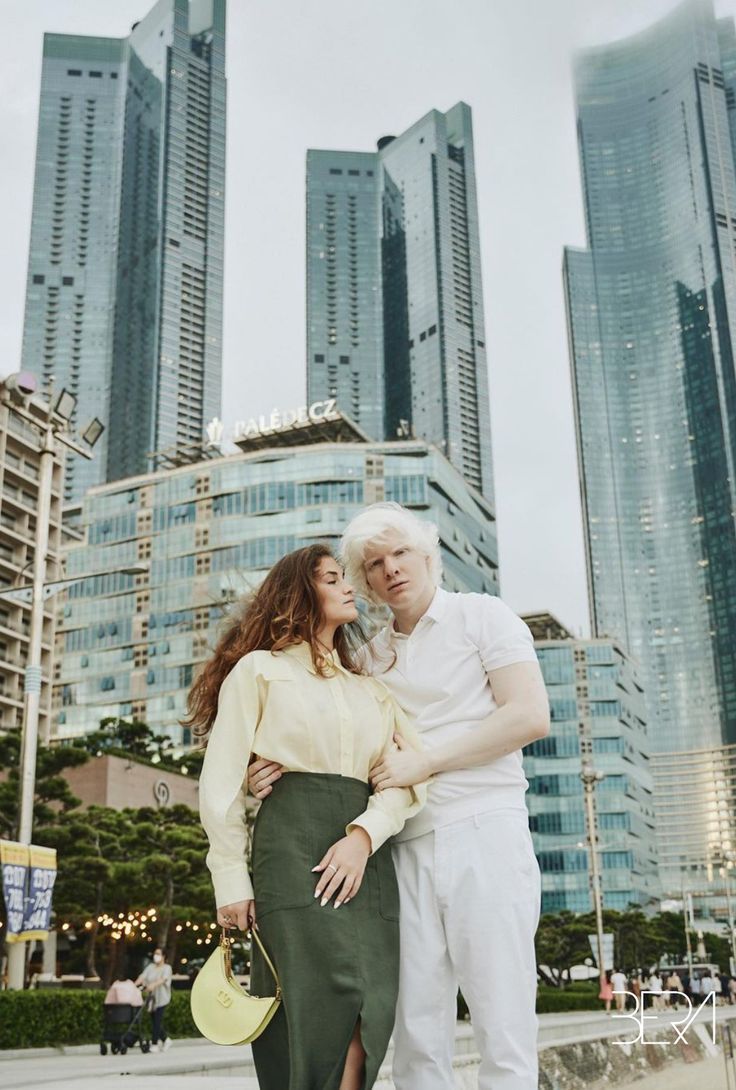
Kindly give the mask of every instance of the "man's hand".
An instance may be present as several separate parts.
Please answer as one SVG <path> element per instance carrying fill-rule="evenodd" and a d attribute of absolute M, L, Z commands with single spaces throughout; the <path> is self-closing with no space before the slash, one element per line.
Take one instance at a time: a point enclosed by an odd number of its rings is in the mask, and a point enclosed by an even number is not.
<path fill-rule="evenodd" d="M 322 872 L 315 890 L 315 898 L 321 896 L 321 906 L 325 905 L 337 891 L 335 909 L 356 895 L 361 885 L 366 865 L 372 846 L 368 833 L 360 827 L 356 827 L 346 836 L 330 847 L 318 865 L 313 868 L 313 872 Z"/>
<path fill-rule="evenodd" d="M 394 740 L 398 749 L 384 755 L 370 770 L 370 783 L 376 791 L 397 787 L 408 787 L 428 780 L 433 773 L 427 752 L 418 752 L 399 734 L 394 734 Z"/>
<path fill-rule="evenodd" d="M 248 790 L 256 799 L 261 800 L 271 793 L 273 783 L 282 777 L 282 765 L 261 758 L 257 758 L 250 763 L 248 770 Z"/>
<path fill-rule="evenodd" d="M 220 926 L 228 928 L 238 928 L 244 932 L 256 924 L 255 900 L 250 899 L 220 907 L 217 911 L 217 921 Z"/>

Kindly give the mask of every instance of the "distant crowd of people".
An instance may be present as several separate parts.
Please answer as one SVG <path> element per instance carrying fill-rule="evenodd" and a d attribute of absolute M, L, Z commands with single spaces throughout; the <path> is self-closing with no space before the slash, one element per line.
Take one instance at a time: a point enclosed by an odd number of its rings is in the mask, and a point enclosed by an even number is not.
<path fill-rule="evenodd" d="M 604 1002 L 606 1012 L 610 1013 L 614 1001 L 617 1011 L 622 1012 L 628 1007 L 638 1007 L 642 992 L 649 992 L 645 1002 L 655 1010 L 675 1009 L 686 1006 L 681 996 L 686 995 L 694 1005 L 699 1005 L 713 992 L 719 1005 L 736 1005 L 736 977 L 707 970 L 694 972 L 691 977 L 687 972 L 679 973 L 675 970 L 664 975 L 655 969 L 648 975 L 639 969 L 632 970 L 628 975 L 619 968 L 612 971 L 607 971 L 601 979 L 599 998 Z"/>

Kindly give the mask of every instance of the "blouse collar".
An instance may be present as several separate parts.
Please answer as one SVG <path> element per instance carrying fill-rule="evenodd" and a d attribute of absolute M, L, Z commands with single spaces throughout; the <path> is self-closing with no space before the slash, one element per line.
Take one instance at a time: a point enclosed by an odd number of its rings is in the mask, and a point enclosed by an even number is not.
<path fill-rule="evenodd" d="M 282 653 L 286 654 L 300 661 L 308 670 L 311 673 L 318 676 L 312 658 L 311 645 L 306 641 L 302 641 L 298 643 L 291 644 L 284 648 Z M 330 652 L 324 650 L 323 654 L 326 665 L 334 670 L 347 674 L 348 673 L 339 658 L 338 651 L 334 650 Z"/>

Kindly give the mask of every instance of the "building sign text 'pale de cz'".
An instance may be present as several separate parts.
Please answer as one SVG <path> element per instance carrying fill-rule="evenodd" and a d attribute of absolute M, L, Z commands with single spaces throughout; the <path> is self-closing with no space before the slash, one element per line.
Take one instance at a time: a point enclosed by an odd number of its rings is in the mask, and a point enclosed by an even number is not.
<path fill-rule="evenodd" d="M 275 408 L 270 414 L 235 422 L 230 437 L 234 442 L 248 439 L 277 434 L 312 424 L 338 420 L 342 417 L 336 406 L 336 398 L 322 401 L 317 401 L 308 406 L 302 406 L 284 411 Z M 216 417 L 210 421 L 205 430 L 209 444 L 218 447 L 224 439 L 225 427 L 221 420 Z"/>

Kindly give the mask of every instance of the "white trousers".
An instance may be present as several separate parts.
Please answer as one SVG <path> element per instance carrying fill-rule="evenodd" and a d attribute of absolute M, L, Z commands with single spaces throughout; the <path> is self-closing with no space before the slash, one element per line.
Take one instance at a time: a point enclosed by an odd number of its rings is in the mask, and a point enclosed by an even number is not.
<path fill-rule="evenodd" d="M 453 1090 L 453 1062 L 456 1020 L 456 994 L 459 985 L 469 1009 L 476 1043 L 481 1056 L 478 1090 L 538 1090 L 536 994 L 537 977 L 534 938 L 539 918 L 541 881 L 525 810 L 504 809 L 467 818 L 392 847 L 400 891 L 400 983 L 394 1039 L 394 1079 L 396 1090 Z"/>

